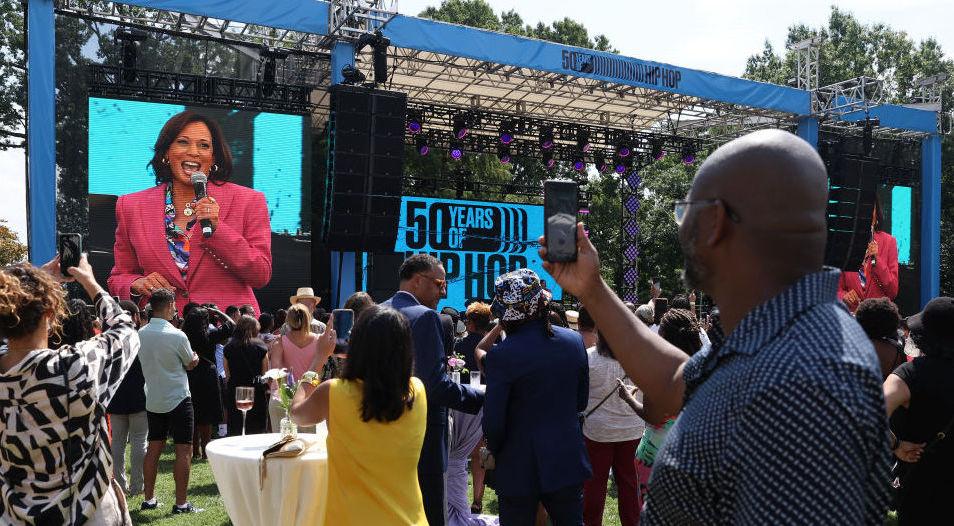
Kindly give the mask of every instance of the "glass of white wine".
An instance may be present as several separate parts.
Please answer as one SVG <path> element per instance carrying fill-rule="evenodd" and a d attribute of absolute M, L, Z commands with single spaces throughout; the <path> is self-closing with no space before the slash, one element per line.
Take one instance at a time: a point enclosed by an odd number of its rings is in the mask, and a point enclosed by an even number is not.
<path fill-rule="evenodd" d="M 242 435 L 245 436 L 245 427 L 247 412 L 254 406 L 254 388 L 249 386 L 237 386 L 235 396 L 237 410 L 242 411 L 243 418 L 242 427 Z"/>

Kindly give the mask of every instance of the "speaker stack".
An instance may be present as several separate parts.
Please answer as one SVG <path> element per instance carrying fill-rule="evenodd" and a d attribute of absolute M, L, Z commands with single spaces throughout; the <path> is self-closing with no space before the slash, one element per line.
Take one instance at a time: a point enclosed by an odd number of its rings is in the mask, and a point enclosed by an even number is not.
<path fill-rule="evenodd" d="M 331 100 L 328 169 L 323 237 L 328 249 L 346 251 L 392 251 L 395 241 L 402 189 L 404 150 L 404 131 L 407 103 L 406 94 L 352 86 L 337 85 L 331 88 Z"/>
<path fill-rule="evenodd" d="M 822 153 L 829 174 L 829 201 L 827 209 L 827 241 L 825 259 L 825 264 L 847 271 L 857 271 L 861 266 L 867 246 L 871 239 L 872 215 L 881 179 L 881 169 L 877 160 L 860 155 L 846 154 L 830 150 Z"/>

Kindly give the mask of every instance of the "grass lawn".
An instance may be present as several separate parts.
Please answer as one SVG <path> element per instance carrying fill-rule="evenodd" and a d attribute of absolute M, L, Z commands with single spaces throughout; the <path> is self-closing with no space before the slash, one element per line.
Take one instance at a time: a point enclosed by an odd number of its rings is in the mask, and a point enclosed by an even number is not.
<path fill-rule="evenodd" d="M 174 457 L 174 451 L 171 444 L 167 444 L 160 461 L 159 472 L 156 485 L 156 496 L 162 505 L 159 509 L 148 511 L 140 511 L 139 507 L 143 499 L 141 495 L 129 498 L 129 506 L 133 524 L 145 524 L 159 526 L 223 526 L 231 524 L 214 480 L 211 469 L 207 461 L 198 461 L 192 465 L 188 495 L 191 502 L 196 506 L 206 510 L 199 514 L 172 515 L 171 510 L 174 500 L 174 484 L 172 472 Z M 619 526 L 616 488 L 611 476 L 603 517 L 603 526 Z M 499 509 L 495 492 L 489 487 L 484 492 L 484 513 L 497 515 Z M 897 524 L 894 517 L 891 513 L 885 523 L 889 525 Z M 469 497 L 472 501 L 472 489 L 469 485 Z"/>
<path fill-rule="evenodd" d="M 188 495 L 190 501 L 197 507 L 206 509 L 200 514 L 171 515 L 171 510 L 174 500 L 174 484 L 172 471 L 174 459 L 174 449 L 170 442 L 161 456 L 155 494 L 162 506 L 156 510 L 140 511 L 139 507 L 143 499 L 142 494 L 128 499 L 131 518 L 135 525 L 145 524 L 159 526 L 223 526 L 231 524 L 212 474 L 211 468 L 206 460 L 192 463 Z M 615 485 L 611 481 L 604 512 L 604 526 L 619 526 Z M 496 515 L 499 511 L 496 493 L 490 488 L 485 488 L 484 497 L 484 513 Z M 127 470 L 129 460 L 127 451 Z M 472 492 L 468 492 L 472 501 Z"/>

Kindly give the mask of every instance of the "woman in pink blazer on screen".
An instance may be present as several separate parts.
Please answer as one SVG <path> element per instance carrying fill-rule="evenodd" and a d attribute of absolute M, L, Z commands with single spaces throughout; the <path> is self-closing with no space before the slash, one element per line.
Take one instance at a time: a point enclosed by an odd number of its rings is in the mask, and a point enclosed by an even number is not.
<path fill-rule="evenodd" d="M 213 119 L 187 110 L 170 118 L 162 128 L 154 148 L 155 153 L 150 163 L 156 175 L 156 187 L 119 197 L 116 207 L 117 227 L 114 246 L 114 266 L 108 280 L 110 293 L 124 299 L 147 298 L 159 287 L 174 290 L 180 310 L 187 302 L 214 303 L 222 306 L 250 304 L 260 312 L 253 290 L 269 283 L 272 267 L 270 222 L 264 193 L 228 182 L 232 169 L 232 156 L 220 127 Z M 191 178 L 193 172 L 208 174 L 207 197 L 197 200 Z M 210 238 L 203 237 L 200 225 L 202 219 L 209 219 L 214 230 Z"/>

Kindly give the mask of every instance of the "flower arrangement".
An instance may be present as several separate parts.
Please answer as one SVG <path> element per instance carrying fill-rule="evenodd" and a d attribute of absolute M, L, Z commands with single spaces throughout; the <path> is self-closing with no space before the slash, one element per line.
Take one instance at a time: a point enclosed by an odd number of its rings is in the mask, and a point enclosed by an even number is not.
<path fill-rule="evenodd" d="M 466 363 L 463 358 L 459 353 L 454 352 L 448 358 L 447 363 L 449 372 L 455 372 L 465 374 L 469 373 L 468 369 L 465 367 Z"/>
<path fill-rule="evenodd" d="M 290 407 L 294 394 L 297 389 L 297 384 L 294 380 L 294 376 L 285 368 L 277 369 L 274 368 L 267 371 L 263 374 L 263 378 L 268 378 L 275 381 L 277 385 L 279 397 L 279 401 L 282 407 L 287 413 Z"/>

